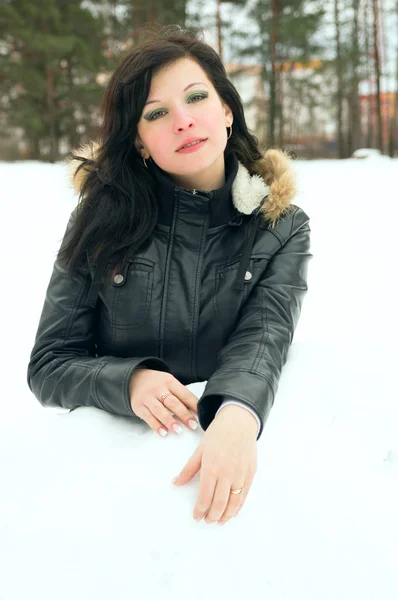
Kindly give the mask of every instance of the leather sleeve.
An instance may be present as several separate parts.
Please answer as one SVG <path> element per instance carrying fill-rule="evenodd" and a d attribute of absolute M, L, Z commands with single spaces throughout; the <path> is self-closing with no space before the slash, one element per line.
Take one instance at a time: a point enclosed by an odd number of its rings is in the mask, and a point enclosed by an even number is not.
<path fill-rule="evenodd" d="M 92 406 L 117 415 L 137 417 L 131 407 L 129 397 L 129 380 L 138 366 L 170 372 L 165 362 L 155 357 L 143 357 L 121 358 L 110 356 L 95 357 L 95 308 L 87 306 L 85 302 L 91 281 L 90 274 L 85 275 L 76 269 L 72 279 L 68 278 L 66 271 L 56 259 L 48 286 L 35 340 L 31 354 L 27 372 L 28 386 L 43 406 L 73 409 L 82 406 Z M 75 210 L 70 217 L 62 243 L 65 243 L 73 227 Z"/>
<path fill-rule="evenodd" d="M 302 209 L 298 208 L 290 218 L 290 226 L 287 233 L 282 237 L 281 246 L 270 260 L 262 276 L 243 307 L 237 326 L 220 353 L 216 370 L 208 380 L 203 394 L 198 403 L 198 417 L 202 428 L 206 431 L 225 396 L 241 401 L 253 409 L 261 418 L 261 428 L 257 439 L 259 439 L 275 398 L 281 374 L 301 311 L 303 301 L 307 291 L 307 274 L 309 261 L 313 256 L 310 252 L 310 233 L 309 218 Z M 284 222 L 280 231 L 287 226 Z"/>

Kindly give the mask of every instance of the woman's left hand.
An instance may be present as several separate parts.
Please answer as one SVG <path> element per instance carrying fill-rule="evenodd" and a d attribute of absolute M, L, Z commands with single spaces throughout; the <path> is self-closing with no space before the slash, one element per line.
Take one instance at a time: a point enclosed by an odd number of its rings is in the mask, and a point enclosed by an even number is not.
<path fill-rule="evenodd" d="M 193 512 L 194 519 L 198 521 L 204 516 L 207 523 L 219 522 L 224 523 L 236 515 L 245 502 L 257 469 L 257 422 L 253 415 L 244 408 L 236 405 L 227 405 L 217 415 L 207 429 L 198 447 L 181 472 L 174 484 L 181 485 L 188 483 L 201 467 L 200 487 L 198 499 Z M 242 494 L 236 495 L 231 493 L 231 489 L 243 488 Z"/>

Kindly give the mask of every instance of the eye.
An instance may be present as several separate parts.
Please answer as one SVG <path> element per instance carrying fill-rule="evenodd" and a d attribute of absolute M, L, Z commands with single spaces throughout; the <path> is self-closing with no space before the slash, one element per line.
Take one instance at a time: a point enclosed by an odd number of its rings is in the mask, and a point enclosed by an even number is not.
<path fill-rule="evenodd" d="M 195 94 L 191 96 L 187 99 L 190 101 L 196 98 L 203 99 L 207 97 L 207 95 L 205 94 Z"/>
<path fill-rule="evenodd" d="M 148 119 L 148 120 L 152 121 L 157 119 L 155 118 L 162 113 L 166 111 L 163 110 L 160 110 L 156 112 L 151 114 Z"/>
<path fill-rule="evenodd" d="M 187 99 L 189 103 L 196 103 L 199 101 L 208 97 L 208 94 L 204 93 L 195 93 L 188 97 L 188 99 Z M 168 112 L 163 109 L 151 113 L 148 117 L 144 117 L 149 121 L 159 120 L 158 119 L 158 117 L 163 117 L 162 113 Z"/>

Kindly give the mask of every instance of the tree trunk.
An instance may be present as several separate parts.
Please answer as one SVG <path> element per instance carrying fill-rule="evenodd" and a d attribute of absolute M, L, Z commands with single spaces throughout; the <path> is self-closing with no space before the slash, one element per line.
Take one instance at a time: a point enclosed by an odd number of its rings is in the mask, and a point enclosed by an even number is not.
<path fill-rule="evenodd" d="M 368 148 L 372 148 L 375 139 L 373 122 L 372 101 L 372 87 L 371 82 L 372 74 L 370 56 L 369 31 L 368 20 L 369 0 L 366 0 L 364 9 L 365 37 L 365 53 L 366 59 L 365 63 L 366 65 L 367 79 L 369 87 L 368 86 L 367 102 L 366 106 L 367 110 L 367 121 L 366 140 L 365 144 Z"/>
<path fill-rule="evenodd" d="M 280 67 L 282 70 L 279 70 L 279 100 L 278 104 L 279 114 L 279 135 L 278 146 L 283 147 L 284 145 L 284 123 L 283 100 L 283 78 L 284 74 L 282 67 L 282 61 L 280 61 Z"/>
<path fill-rule="evenodd" d="M 278 0 L 272 0 L 272 15 L 270 37 L 271 70 L 270 85 L 270 94 L 269 139 L 270 146 L 274 146 L 276 142 L 275 137 L 277 106 L 277 86 L 278 74 L 276 62 L 277 25 L 278 23 Z"/>
<path fill-rule="evenodd" d="M 393 113 L 389 122 L 389 155 L 394 159 L 398 146 L 398 48 L 397 46 L 396 67 L 396 77 L 395 96 L 393 109 Z M 397 0 L 395 14 L 396 12 L 397 26 L 398 24 L 398 0 Z M 397 40 L 398 38 L 398 31 L 397 33 Z"/>
<path fill-rule="evenodd" d="M 222 30 L 221 9 L 221 0 L 217 0 L 216 16 L 217 30 L 218 52 L 221 61 L 223 60 L 222 39 Z"/>
<path fill-rule="evenodd" d="M 49 135 L 50 146 L 49 161 L 54 163 L 58 157 L 57 139 L 56 130 L 55 118 L 54 95 L 54 74 L 52 68 L 46 63 L 47 99 L 48 115 L 50 128 Z"/>
<path fill-rule="evenodd" d="M 343 124 L 343 70 L 341 52 L 340 30 L 339 13 L 339 0 L 334 0 L 334 14 L 335 20 L 336 42 L 336 60 L 337 82 L 337 105 L 336 109 L 337 127 L 338 155 L 340 159 L 345 157 L 344 147 Z"/>
<path fill-rule="evenodd" d="M 41 161 L 42 157 L 41 156 L 39 139 L 38 138 L 34 138 L 29 141 L 30 149 L 29 155 L 29 159 L 32 160 Z"/>
<path fill-rule="evenodd" d="M 133 28 L 132 34 L 134 45 L 138 44 L 140 41 L 140 36 L 138 32 L 138 29 L 143 26 L 144 22 L 144 11 L 145 9 L 143 0 L 132 0 L 132 9 L 131 13 L 132 17 L 132 30 Z"/>
<path fill-rule="evenodd" d="M 355 149 L 359 148 L 360 144 L 360 113 L 359 90 L 359 66 L 360 60 L 359 35 L 359 16 L 360 0 L 353 0 L 353 6 L 354 14 L 352 36 L 353 34 L 352 61 L 352 82 L 349 101 L 349 134 L 347 142 L 348 157 L 352 154 Z"/>
<path fill-rule="evenodd" d="M 379 15 L 378 0 L 372 0 L 373 8 L 373 32 L 374 54 L 376 81 L 376 99 L 377 121 L 377 144 L 382 154 L 384 149 L 383 138 L 381 104 L 381 87 L 380 83 L 381 75 L 381 71 L 379 47 Z"/>
<path fill-rule="evenodd" d="M 76 123 L 74 117 L 74 108 L 71 104 L 71 119 L 70 128 L 68 132 L 69 148 L 75 148 L 79 144 L 80 138 L 80 134 L 76 130 Z M 72 59 L 71 55 L 67 60 L 67 78 L 69 94 L 69 97 L 72 97 L 74 84 L 73 78 Z"/>

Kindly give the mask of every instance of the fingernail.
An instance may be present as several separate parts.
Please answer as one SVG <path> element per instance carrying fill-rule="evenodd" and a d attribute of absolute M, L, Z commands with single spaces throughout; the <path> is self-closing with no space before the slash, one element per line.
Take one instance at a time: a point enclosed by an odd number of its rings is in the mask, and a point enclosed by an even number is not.
<path fill-rule="evenodd" d="M 182 431 L 182 427 L 180 425 L 174 424 L 173 426 L 173 430 L 178 434 L 180 434 Z"/>
<path fill-rule="evenodd" d="M 194 430 L 196 430 L 198 425 L 197 421 L 196 421 L 192 419 L 188 421 L 189 426 Z"/>
<path fill-rule="evenodd" d="M 177 475 L 176 478 L 175 476 L 172 480 L 172 483 L 175 483 L 177 481 L 178 477 Z"/>
<path fill-rule="evenodd" d="M 166 436 L 168 432 L 164 428 L 160 428 L 159 431 L 160 435 L 165 436 Z"/>

